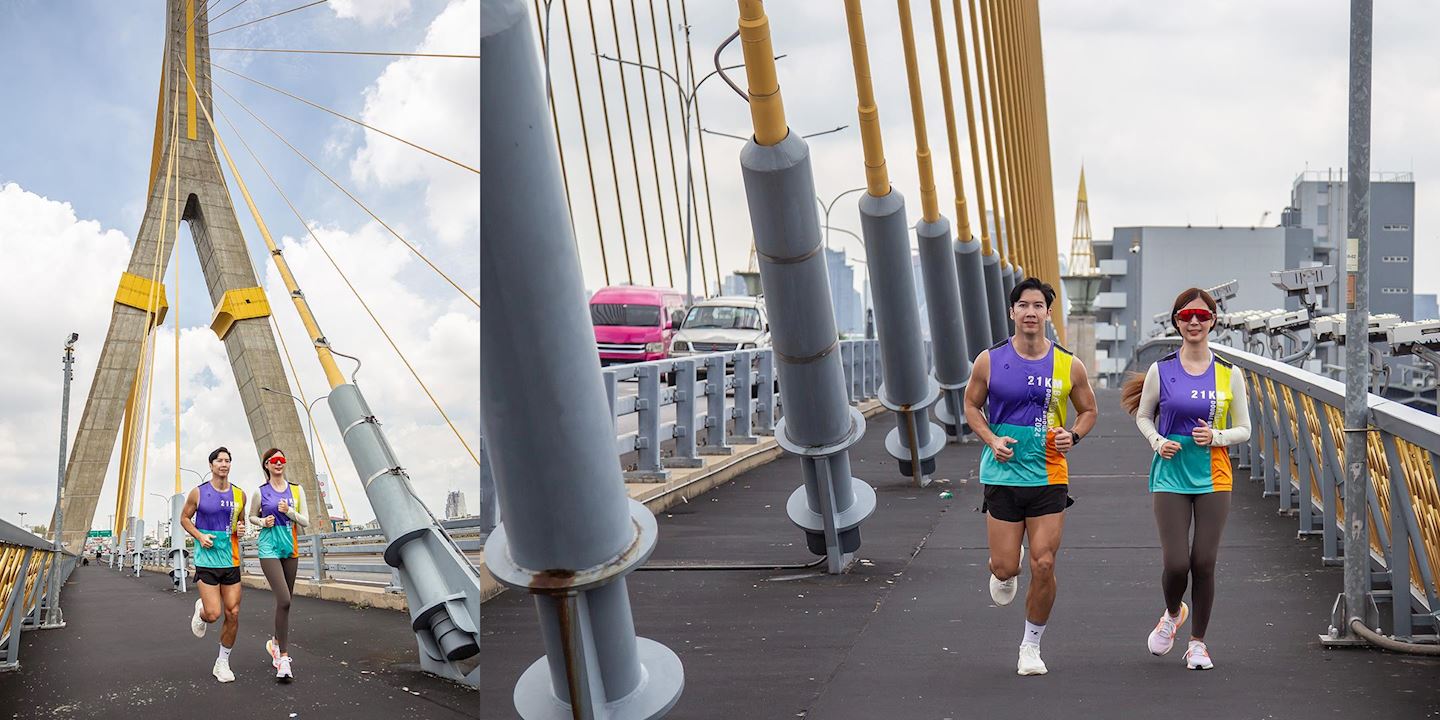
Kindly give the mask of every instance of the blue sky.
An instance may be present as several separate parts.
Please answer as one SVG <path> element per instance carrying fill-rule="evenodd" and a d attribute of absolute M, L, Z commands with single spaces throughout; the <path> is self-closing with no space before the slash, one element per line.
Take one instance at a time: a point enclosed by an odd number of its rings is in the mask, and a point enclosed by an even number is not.
<path fill-rule="evenodd" d="M 109 317 L 110 301 L 143 212 L 163 43 L 165 4 L 95 2 L 9 2 L 0 8 L 0 138 L 0 247 L 20 277 L 0 298 L 27 311 L 0 316 L 0 331 L 16 344 L 0 363 L 9 386 L 0 391 L 0 515 L 13 523 L 18 510 L 48 517 L 52 503 L 59 397 L 58 346 L 67 330 L 81 331 L 70 420 L 73 439 Z M 338 260 L 443 404 L 471 449 L 478 441 L 478 309 L 217 90 L 216 107 L 230 118 Z M 227 73 L 216 71 L 216 81 L 285 136 L 445 271 L 470 295 L 478 298 L 478 177 Z M 216 121 L 274 237 L 283 245 L 328 337 L 365 354 L 369 378 L 360 379 L 406 461 L 427 504 L 440 511 L 446 489 L 465 489 L 475 510 L 475 465 L 295 218 L 222 118 Z M 474 61 L 216 52 L 214 61 L 478 167 L 478 63 Z M 476 53 L 479 35 L 477 0 L 334 0 L 322 5 L 213 37 L 213 47 L 323 49 Z M 222 346 L 207 329 L 212 309 L 187 231 L 178 247 L 180 281 L 182 465 L 204 470 L 203 447 L 250 445 Z M 232 177 L 227 177 L 241 226 L 309 398 L 326 389 Z M 174 461 L 174 365 L 166 356 L 176 334 L 169 323 L 160 330 L 147 491 L 169 492 Z M 373 517 L 327 414 L 318 420 L 351 514 L 358 522 Z M 216 22 L 213 31 L 298 5 L 287 0 L 250 0 Z M 113 468 L 96 515 L 102 525 L 113 500 Z M 216 14 L 235 2 L 215 0 Z"/>

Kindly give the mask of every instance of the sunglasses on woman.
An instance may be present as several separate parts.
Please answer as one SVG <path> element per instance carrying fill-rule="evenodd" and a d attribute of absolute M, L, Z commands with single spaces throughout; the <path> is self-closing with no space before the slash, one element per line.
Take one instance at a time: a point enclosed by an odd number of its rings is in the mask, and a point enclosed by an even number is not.
<path fill-rule="evenodd" d="M 282 456 L 276 455 L 278 456 L 274 456 L 267 461 L 270 465 L 282 466 L 286 464 L 286 459 Z"/>
<path fill-rule="evenodd" d="M 1176 314 L 1178 321 L 1183 323 L 1187 323 L 1192 321 L 1205 322 L 1212 320 L 1214 316 L 1209 310 L 1201 308 L 1188 308 L 1180 311 Z"/>

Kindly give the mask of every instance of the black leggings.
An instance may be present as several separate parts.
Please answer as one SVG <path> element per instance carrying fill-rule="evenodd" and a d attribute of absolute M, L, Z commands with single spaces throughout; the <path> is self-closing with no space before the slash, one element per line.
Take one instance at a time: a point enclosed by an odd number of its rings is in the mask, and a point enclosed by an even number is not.
<path fill-rule="evenodd" d="M 1192 637 L 1203 639 L 1208 626 L 1215 594 L 1215 568 L 1220 540 L 1230 507 L 1231 492 L 1224 491 L 1203 494 L 1153 493 L 1155 514 L 1162 548 L 1163 561 L 1162 584 L 1167 612 L 1178 613 L 1189 578 L 1193 576 L 1192 600 L 1193 614 Z M 1193 515 L 1195 530 L 1192 544 L 1190 529 Z"/>
<path fill-rule="evenodd" d="M 298 567 L 298 558 L 261 558 L 259 563 L 276 600 L 275 627 L 275 638 L 280 652 L 284 653 L 288 652 L 288 629 L 291 600 Z"/>

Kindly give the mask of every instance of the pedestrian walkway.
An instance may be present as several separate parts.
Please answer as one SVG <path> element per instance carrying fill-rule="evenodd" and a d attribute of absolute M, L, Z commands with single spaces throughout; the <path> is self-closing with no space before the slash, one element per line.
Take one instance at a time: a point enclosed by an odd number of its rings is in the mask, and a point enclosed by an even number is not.
<path fill-rule="evenodd" d="M 264 644 L 273 629 L 274 598 L 267 590 L 244 589 L 239 634 L 230 662 L 237 681 L 221 685 L 209 673 L 217 655 L 221 623 L 213 623 L 202 640 L 193 637 L 188 626 L 197 593 L 175 594 L 165 576 L 146 572 L 140 579 L 102 566 L 78 567 L 63 591 L 66 628 L 23 633 L 20 671 L 0 675 L 0 718 L 55 720 L 157 718 L 205 720 L 267 720 L 271 718 L 456 720 L 478 716 L 478 697 L 472 689 L 419 672 L 414 635 L 406 613 L 300 597 L 292 599 L 291 651 L 296 681 L 277 685 Z"/>
<path fill-rule="evenodd" d="M 887 418 L 874 418 L 863 441 L 851 450 L 856 474 L 877 488 L 880 509 L 865 523 L 858 564 L 847 574 L 833 577 L 812 569 L 640 571 L 627 577 L 637 632 L 676 650 L 685 664 L 686 687 L 671 717 L 868 719 L 1019 717 L 1030 719 L 1197 717 L 1211 718 L 1440 717 L 1440 661 L 1365 650 L 1325 650 L 1318 642 L 1341 584 L 1341 569 L 1321 567 L 1318 538 L 1296 539 L 1294 519 L 1278 517 L 1257 483 L 1238 478 L 1218 566 L 1218 597 L 1207 639 L 1217 668 L 1208 672 L 1187 672 L 1179 649 L 1160 659 L 1148 654 L 1145 641 L 1161 610 L 1159 547 L 1146 482 L 1150 452 L 1111 391 L 1100 391 L 1100 425 L 1071 455 L 1073 505 L 1057 563 L 1059 595 L 1042 645 L 1048 676 L 1019 678 L 1015 671 L 1028 569 L 1015 604 L 994 608 L 986 586 L 988 554 L 976 476 L 980 445 L 951 446 L 939 456 L 935 487 L 916 489 L 899 476 L 883 445 Z M 799 462 L 789 455 L 660 515 L 660 542 L 650 565 L 807 563 L 814 559 L 784 513 L 784 500 L 800 480 Z M 482 606 L 482 718 L 514 718 L 511 692 L 520 673 L 543 654 L 533 603 L 524 593 L 507 592 Z"/>

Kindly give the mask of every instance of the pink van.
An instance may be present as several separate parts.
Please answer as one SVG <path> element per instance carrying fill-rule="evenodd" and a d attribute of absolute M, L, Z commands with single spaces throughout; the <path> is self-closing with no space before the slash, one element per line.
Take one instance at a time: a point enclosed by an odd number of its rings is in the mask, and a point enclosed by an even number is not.
<path fill-rule="evenodd" d="M 685 304 L 683 294 L 672 289 L 628 285 L 602 288 L 590 298 L 590 308 L 597 346 L 602 365 L 656 360 L 668 357 L 672 338 L 683 319 Z"/>

